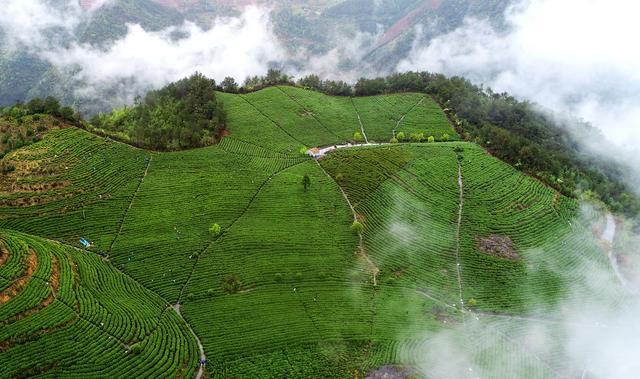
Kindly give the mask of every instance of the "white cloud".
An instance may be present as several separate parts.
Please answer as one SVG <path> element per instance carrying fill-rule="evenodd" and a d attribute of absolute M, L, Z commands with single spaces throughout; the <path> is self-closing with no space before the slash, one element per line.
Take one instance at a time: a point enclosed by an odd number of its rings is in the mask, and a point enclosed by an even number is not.
<path fill-rule="evenodd" d="M 633 148 L 640 134 L 640 49 L 635 48 L 640 30 L 636 17 L 640 12 L 640 3 L 624 0 L 538 0 L 523 2 L 509 9 L 506 14 L 508 32 L 499 32 L 483 21 L 469 19 L 457 30 L 434 39 L 427 45 L 416 43 L 410 56 L 398 65 L 397 70 L 426 70 L 466 76 L 473 80 L 490 86 L 498 92 L 506 91 L 557 111 L 569 111 L 591 122 L 604 131 L 606 135 L 622 146 Z"/>
<path fill-rule="evenodd" d="M 2 10 L 0 13 L 0 28 L 5 34 L 5 39 L 12 48 L 21 47 L 35 48 L 40 46 L 47 45 L 47 39 L 44 33 L 53 28 L 61 28 L 69 32 L 76 27 L 80 20 L 81 10 L 78 2 L 70 1 L 59 2 L 54 6 L 42 0 L 4 0 L 2 4 Z"/>
<path fill-rule="evenodd" d="M 220 80 L 227 76 L 232 76 L 241 80 L 248 75 L 263 74 L 268 68 L 269 62 L 284 59 L 286 54 L 272 31 L 269 14 L 266 10 L 250 6 L 239 18 L 218 18 L 211 29 L 205 30 L 190 22 L 156 32 L 148 32 L 138 25 L 129 25 L 127 35 L 122 39 L 116 41 L 105 50 L 88 45 L 75 43 L 68 49 L 53 49 L 41 53 L 48 61 L 62 69 L 76 70 L 75 77 L 87 83 L 84 91 L 107 87 L 124 80 L 135 83 L 134 87 L 149 88 L 158 87 L 198 71 L 210 77 Z M 175 35 L 183 36 L 176 40 Z"/>
<path fill-rule="evenodd" d="M 196 71 L 218 80 L 230 75 L 241 81 L 248 75 L 264 74 L 271 63 L 286 60 L 288 54 L 273 32 L 269 9 L 248 6 L 240 16 L 215 19 L 211 28 L 204 29 L 190 22 L 155 32 L 144 30 L 140 25 L 130 24 L 126 36 L 105 47 L 94 46 L 80 43 L 73 37 L 75 28 L 92 17 L 93 13 L 82 10 L 77 0 L 67 0 L 54 3 L 44 0 L 6 0 L 0 18 L 0 29 L 4 33 L 5 45 L 15 49 L 22 49 L 38 55 L 63 72 L 68 73 L 78 94 L 89 99 L 104 99 L 107 91 L 114 101 L 108 101 L 114 105 L 130 102 L 134 96 L 152 88 L 156 88 L 189 75 Z M 92 1 L 91 11 L 108 4 L 109 0 Z"/>

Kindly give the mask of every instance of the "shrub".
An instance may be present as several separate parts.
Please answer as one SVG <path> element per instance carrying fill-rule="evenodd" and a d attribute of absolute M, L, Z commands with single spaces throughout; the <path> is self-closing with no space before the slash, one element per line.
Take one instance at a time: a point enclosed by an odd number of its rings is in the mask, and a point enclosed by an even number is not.
<path fill-rule="evenodd" d="M 396 137 L 398 141 L 403 142 L 406 138 L 404 133 L 402 132 L 398 132 L 400 133 L 397 133 Z"/>
<path fill-rule="evenodd" d="M 301 272 L 297 272 L 295 275 L 295 280 L 298 281 L 302 281 L 303 278 L 303 274 Z"/>
<path fill-rule="evenodd" d="M 351 230 L 356 233 L 359 234 L 360 234 L 364 231 L 364 227 L 363 224 L 358 221 L 354 221 L 352 225 L 351 226 Z"/>
<path fill-rule="evenodd" d="M 299 154 L 303 156 L 306 156 L 309 149 L 307 146 L 301 146 L 299 149 Z"/>
<path fill-rule="evenodd" d="M 399 142 L 397 138 L 393 137 L 390 139 L 390 143 L 393 144 L 397 144 Z"/>
<path fill-rule="evenodd" d="M 207 295 L 212 296 L 215 294 L 215 290 L 212 288 L 211 288 L 207 290 Z"/>
<path fill-rule="evenodd" d="M 441 136 L 440 140 L 445 142 L 449 141 L 450 137 L 449 135 L 445 133 Z"/>
<path fill-rule="evenodd" d="M 424 133 L 412 133 L 410 136 L 411 141 L 414 142 L 420 142 L 424 141 Z"/>
<path fill-rule="evenodd" d="M 228 275 L 223 279 L 222 284 L 222 289 L 227 293 L 231 294 L 239 292 L 242 288 L 242 284 L 239 278 L 235 275 Z"/>
<path fill-rule="evenodd" d="M 276 282 L 282 282 L 284 278 L 283 274 L 279 273 L 276 273 L 274 276 L 275 283 Z"/>
<path fill-rule="evenodd" d="M 215 223 L 209 228 L 209 232 L 216 237 L 218 237 L 221 233 L 221 227 L 219 224 Z"/>
<path fill-rule="evenodd" d="M 2 174 L 6 174 L 15 171 L 15 166 L 6 162 L 2 162 L 2 166 L 1 168 Z"/>
<path fill-rule="evenodd" d="M 133 344 L 130 348 L 130 352 L 135 355 L 139 355 L 142 352 L 143 348 L 142 344 L 140 342 Z"/>
<path fill-rule="evenodd" d="M 428 142 L 430 143 L 434 143 L 435 141 L 435 140 L 434 136 L 429 136 L 428 138 Z"/>
<path fill-rule="evenodd" d="M 344 180 L 344 175 L 342 173 L 338 173 L 335 178 L 336 180 L 336 181 L 340 182 Z"/>
<path fill-rule="evenodd" d="M 477 300 L 475 298 L 471 298 L 467 303 L 467 306 L 472 308 L 476 306 L 477 304 Z"/>
<path fill-rule="evenodd" d="M 302 183 L 305 192 L 307 191 L 311 184 L 311 182 L 310 177 L 306 174 L 303 176 Z"/>

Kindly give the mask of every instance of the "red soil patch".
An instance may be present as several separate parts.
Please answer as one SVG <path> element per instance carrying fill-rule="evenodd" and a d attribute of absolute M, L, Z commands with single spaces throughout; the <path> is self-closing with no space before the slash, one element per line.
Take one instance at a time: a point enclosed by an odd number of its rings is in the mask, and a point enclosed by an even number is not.
<path fill-rule="evenodd" d="M 0 266 L 4 265 L 8 259 L 9 257 L 9 253 L 7 249 L 0 243 Z"/>
<path fill-rule="evenodd" d="M 479 250 L 486 254 L 492 255 L 498 257 L 513 260 L 517 260 L 521 258 L 515 249 L 513 242 L 510 237 L 502 235 L 490 235 L 490 236 L 478 238 L 477 242 Z"/>
<path fill-rule="evenodd" d="M 36 271 L 38 263 L 36 253 L 32 250 L 30 250 L 26 261 L 27 263 L 27 267 L 22 276 L 19 278 L 8 287 L 0 293 L 0 305 L 5 304 L 15 297 L 27 284 L 30 280 L 34 272 Z"/>
<path fill-rule="evenodd" d="M 366 377 L 368 379 L 403 379 L 411 377 L 414 375 L 413 371 L 407 368 L 399 366 L 390 365 L 386 365 L 368 373 Z"/>
<path fill-rule="evenodd" d="M 438 9 L 441 5 L 442 0 L 427 0 L 420 6 L 409 13 L 389 28 L 376 44 L 375 49 L 396 39 L 413 25 L 417 17 L 425 12 L 425 11 Z"/>
<path fill-rule="evenodd" d="M 45 307 L 51 304 L 55 298 L 55 294 L 58 292 L 59 286 L 59 277 L 60 271 L 58 262 L 56 257 L 52 255 L 52 273 L 49 282 L 52 291 L 50 293 L 48 297 L 44 299 L 41 303 L 41 307 Z"/>

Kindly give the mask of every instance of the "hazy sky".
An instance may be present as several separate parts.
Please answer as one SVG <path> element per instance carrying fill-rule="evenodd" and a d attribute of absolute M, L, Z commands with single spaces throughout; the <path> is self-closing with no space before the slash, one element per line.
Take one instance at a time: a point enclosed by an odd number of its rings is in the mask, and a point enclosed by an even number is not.
<path fill-rule="evenodd" d="M 640 137 L 640 49 L 635 47 L 640 25 L 635 19 L 640 12 L 640 3 L 626 0 L 519 0 L 506 12 L 507 32 L 498 32 L 484 21 L 469 19 L 458 29 L 427 42 L 417 37 L 409 54 L 395 70 L 424 70 L 462 75 L 500 91 L 507 91 L 519 97 L 529 99 L 555 111 L 565 111 L 583 118 L 601 129 L 609 139 L 631 151 Z M 334 78 L 353 80 L 359 76 L 379 74 L 368 70 L 365 62 L 361 62 L 361 71 L 341 72 L 339 63 L 345 58 L 357 63 L 365 51 L 364 47 L 376 37 L 361 32 L 356 38 L 337 39 L 336 46 L 323 56 L 311 55 L 304 51 L 288 51 L 274 33 L 272 16 L 266 8 L 249 7 L 239 18 L 218 18 L 208 31 L 188 22 L 159 32 L 147 32 L 138 25 L 129 25 L 128 34 L 105 49 L 81 44 L 69 36 L 67 48 L 62 48 L 43 36 L 53 27 L 58 35 L 70 35 L 74 28 L 94 13 L 81 10 L 76 0 L 60 0 L 54 8 L 46 0 L 4 0 L 0 26 L 11 47 L 30 49 L 63 71 L 72 70 L 75 79 L 82 83 L 78 91 L 90 96 L 117 83 L 123 83 L 121 101 L 131 101 L 140 90 L 161 86 L 197 71 L 219 80 L 228 75 L 242 81 L 246 76 L 263 74 L 271 64 L 295 60 L 305 63 L 288 73 L 298 76 L 311 72 Z M 177 30 L 185 37 L 177 40 L 172 38 Z"/>
<path fill-rule="evenodd" d="M 507 91 L 518 96 L 532 100 L 554 110 L 568 110 L 602 128 L 608 137 L 629 148 L 634 148 L 640 134 L 640 51 L 636 46 L 640 28 L 637 17 L 640 12 L 640 2 L 625 0 L 538 0 L 522 2 L 508 10 L 506 17 L 509 29 L 506 33 L 498 32 L 485 22 L 470 19 L 461 27 L 426 44 L 416 41 L 411 55 L 398 65 L 397 70 L 427 70 L 465 76 L 490 86 L 497 92 Z"/>

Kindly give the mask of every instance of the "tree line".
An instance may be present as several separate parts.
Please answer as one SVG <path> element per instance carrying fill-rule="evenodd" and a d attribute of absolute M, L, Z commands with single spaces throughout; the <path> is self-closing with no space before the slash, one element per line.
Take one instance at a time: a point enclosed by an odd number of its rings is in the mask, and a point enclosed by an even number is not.
<path fill-rule="evenodd" d="M 95 131 L 105 133 L 140 147 L 166 151 L 206 146 L 216 143 L 221 137 L 224 131 L 226 122 L 226 113 L 222 103 L 217 101 L 216 96 L 217 84 L 198 72 L 189 77 L 170 84 L 159 90 L 151 91 L 143 98 L 138 98 L 133 106 L 114 110 L 110 113 L 100 113 L 91 118 L 90 127 Z"/>
<path fill-rule="evenodd" d="M 19 102 L 12 106 L 0 107 L 0 159 L 12 151 L 39 141 L 43 132 L 51 128 L 66 125 L 81 126 L 81 117 L 70 107 L 61 105 L 59 101 L 53 97 L 35 98 L 25 103 Z M 0 173 L 5 174 L 15 168 L 7 162 L 3 161 L 0 164 Z"/>

